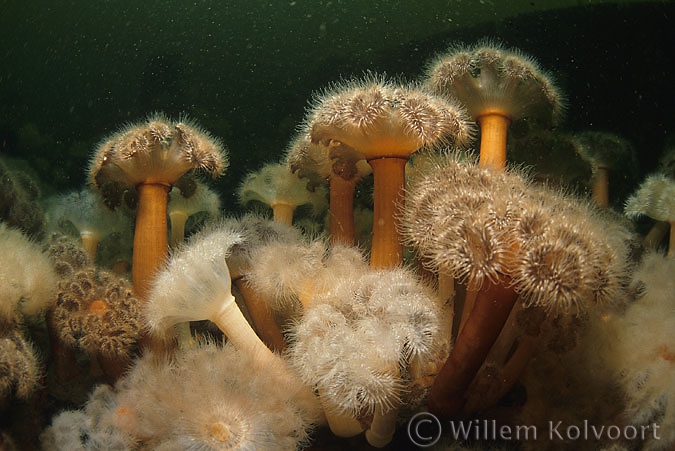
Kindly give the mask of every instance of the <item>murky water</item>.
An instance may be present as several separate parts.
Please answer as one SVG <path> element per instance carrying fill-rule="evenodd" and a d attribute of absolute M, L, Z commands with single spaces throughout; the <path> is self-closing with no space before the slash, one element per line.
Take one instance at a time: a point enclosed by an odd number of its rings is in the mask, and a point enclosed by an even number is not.
<path fill-rule="evenodd" d="M 302 118 L 312 93 L 339 79 L 371 70 L 416 79 L 432 56 L 457 40 L 472 43 L 486 35 L 534 56 L 556 79 L 567 96 L 568 114 L 562 127 L 569 130 L 600 129 L 615 132 L 630 140 L 639 149 L 643 166 L 652 167 L 665 144 L 673 116 L 673 83 L 666 67 L 673 66 L 673 4 L 668 2 L 607 3 L 593 2 L 504 2 L 455 0 L 406 2 L 394 1 L 367 2 L 354 0 L 258 2 L 240 1 L 70 1 L 28 1 L 2 2 L 0 54 L 0 130 L 3 156 L 20 158 L 32 167 L 47 193 L 78 187 L 84 183 L 87 160 L 98 141 L 127 122 L 138 120 L 157 110 L 172 115 L 187 114 L 227 144 L 233 165 L 220 183 L 225 208 L 237 208 L 232 192 L 246 172 L 259 168 L 263 162 L 278 160 Z"/>

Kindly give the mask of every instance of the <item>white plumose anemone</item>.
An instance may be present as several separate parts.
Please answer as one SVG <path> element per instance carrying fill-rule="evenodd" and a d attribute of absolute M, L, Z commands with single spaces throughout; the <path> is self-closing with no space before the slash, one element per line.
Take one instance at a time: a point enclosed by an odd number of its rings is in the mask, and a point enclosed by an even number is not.
<path fill-rule="evenodd" d="M 19 315 L 37 316 L 46 309 L 56 290 L 56 275 L 51 263 L 38 244 L 33 242 L 19 231 L 8 227 L 0 223 L 0 314 L 9 320 L 18 320 Z"/>
<path fill-rule="evenodd" d="M 303 402 L 302 387 L 292 383 L 273 369 L 260 367 L 257 356 L 245 353 L 228 344 L 223 347 L 206 342 L 198 348 L 179 352 L 170 364 L 152 355 L 143 357 L 121 385 L 118 401 L 120 407 L 115 416 L 119 429 L 161 450 L 195 449 L 209 450 L 248 449 L 265 450 L 298 448 L 307 439 L 307 431 L 317 419 L 317 411 Z"/>
<path fill-rule="evenodd" d="M 657 253 L 653 253 L 646 256 L 634 275 L 634 282 L 637 286 L 641 295 L 637 301 L 629 306 L 624 317 L 620 318 L 619 336 L 614 348 L 612 363 L 620 375 L 620 380 L 626 400 L 625 416 L 627 421 L 637 427 L 654 423 L 660 426 L 659 432 L 660 440 L 650 439 L 645 442 L 645 450 L 668 450 L 675 442 L 675 337 L 672 333 L 672 326 L 675 322 L 675 303 L 672 295 L 675 291 L 675 260 Z"/>

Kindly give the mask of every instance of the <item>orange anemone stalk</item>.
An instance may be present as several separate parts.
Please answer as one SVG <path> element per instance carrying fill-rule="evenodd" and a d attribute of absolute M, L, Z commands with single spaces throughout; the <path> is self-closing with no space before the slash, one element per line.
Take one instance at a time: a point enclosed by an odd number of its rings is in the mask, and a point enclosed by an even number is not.
<path fill-rule="evenodd" d="M 479 166 L 490 167 L 500 170 L 504 170 L 506 161 L 506 151 L 507 133 L 511 120 L 506 116 L 498 112 L 489 112 L 477 118 L 481 131 L 480 153 Z"/>
<path fill-rule="evenodd" d="M 332 244 L 356 245 L 356 231 L 354 219 L 354 198 L 356 185 L 367 175 L 372 174 L 372 168 L 366 162 L 363 155 L 350 147 L 332 139 L 318 143 L 312 143 L 306 134 L 301 134 L 290 144 L 286 157 L 286 162 L 290 170 L 299 177 L 309 179 L 308 186 L 317 186 L 329 181 L 329 221 L 330 239 Z"/>

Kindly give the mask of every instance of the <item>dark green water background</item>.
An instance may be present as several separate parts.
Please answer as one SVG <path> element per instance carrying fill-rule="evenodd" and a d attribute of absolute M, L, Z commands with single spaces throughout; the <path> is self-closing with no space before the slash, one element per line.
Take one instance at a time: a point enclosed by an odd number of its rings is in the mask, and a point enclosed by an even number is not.
<path fill-rule="evenodd" d="M 603 130 L 617 133 L 632 142 L 638 150 L 642 174 L 652 171 L 671 134 L 675 108 L 675 91 L 673 87 L 675 3 L 671 2 L 606 3 L 569 1 L 569 7 L 547 8 L 547 2 L 454 1 L 281 1 L 151 0 L 145 1 L 37 0 L 29 1 L 0 1 L 0 155 L 26 161 L 43 184 L 45 194 L 83 186 L 87 161 L 96 143 L 128 121 L 136 121 L 157 110 L 174 116 L 184 112 L 228 145 L 232 167 L 217 184 L 226 210 L 237 209 L 233 193 L 243 176 L 266 162 L 278 160 L 303 117 L 311 93 L 334 81 L 370 70 L 416 79 L 432 56 L 459 40 L 470 43 L 487 36 L 536 57 L 541 66 L 554 74 L 568 100 L 567 116 L 561 128 L 568 131 Z"/>

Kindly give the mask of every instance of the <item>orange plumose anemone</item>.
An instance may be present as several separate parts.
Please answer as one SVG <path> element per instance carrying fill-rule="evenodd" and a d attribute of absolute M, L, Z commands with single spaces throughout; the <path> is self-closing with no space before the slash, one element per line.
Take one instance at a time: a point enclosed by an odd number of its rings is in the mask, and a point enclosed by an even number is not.
<path fill-rule="evenodd" d="M 142 322 L 137 300 L 129 282 L 124 278 L 104 270 L 98 271 L 92 268 L 86 268 L 75 272 L 71 277 L 60 281 L 55 303 L 53 316 L 59 339 L 71 348 L 79 348 L 96 357 L 110 383 L 117 380 L 129 367 L 134 356 L 135 347 L 142 328 Z"/>
<path fill-rule="evenodd" d="M 433 272 L 443 271 L 467 285 L 467 295 L 456 341 L 449 357 L 435 381 L 430 393 L 429 406 L 432 411 L 445 416 L 455 415 L 464 410 L 467 390 L 493 345 L 510 348 L 512 344 L 497 340 L 514 307 L 542 309 L 547 315 L 575 315 L 591 309 L 598 304 L 613 302 L 620 297 L 627 270 L 627 244 L 628 232 L 582 202 L 559 193 L 535 187 L 513 171 L 497 171 L 465 162 L 439 160 L 438 167 L 411 185 L 403 222 L 403 234 Z M 531 348 L 518 362 L 520 372 L 535 349 Z"/>
<path fill-rule="evenodd" d="M 360 153 L 373 169 L 374 181 L 374 200 L 373 237 L 371 251 L 371 267 L 384 268 L 395 266 L 402 262 L 402 249 L 397 228 L 398 207 L 402 203 L 405 178 L 405 165 L 411 154 L 421 148 L 444 144 L 464 145 L 472 136 L 472 127 L 463 109 L 456 104 L 435 96 L 416 87 L 400 85 L 380 77 L 369 77 L 337 85 L 317 96 L 306 120 L 306 128 L 312 141 L 328 145 L 336 141 Z"/>
<path fill-rule="evenodd" d="M 134 286 L 140 298 L 144 299 L 157 268 L 166 257 L 168 249 L 167 226 L 167 214 L 168 192 L 178 179 L 191 170 L 201 170 L 215 176 L 222 174 L 228 164 L 226 154 L 221 143 L 195 124 L 184 119 L 172 121 L 161 115 L 154 115 L 139 123 L 128 125 L 100 143 L 90 163 L 89 175 L 91 183 L 98 189 L 104 189 L 108 184 L 120 189 L 136 189 L 138 197 L 132 268 Z"/>
<path fill-rule="evenodd" d="M 433 92 L 459 100 L 479 124 L 481 132 L 480 155 L 480 165 L 503 170 L 506 160 L 506 144 L 508 128 L 513 121 L 526 118 L 546 127 L 554 125 L 559 121 L 563 107 L 562 97 L 548 75 L 543 72 L 535 61 L 515 50 L 506 50 L 491 42 L 481 42 L 473 47 L 454 47 L 431 62 L 427 74 L 426 86 Z"/>

